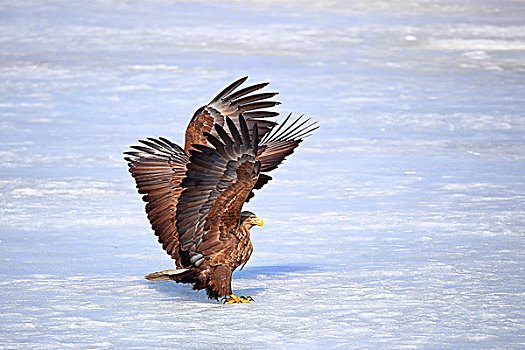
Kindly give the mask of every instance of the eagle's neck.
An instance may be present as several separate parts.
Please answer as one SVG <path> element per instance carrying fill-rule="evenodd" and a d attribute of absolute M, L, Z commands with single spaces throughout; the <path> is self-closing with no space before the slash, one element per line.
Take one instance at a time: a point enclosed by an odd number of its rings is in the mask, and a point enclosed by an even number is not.
<path fill-rule="evenodd" d="M 251 225 L 246 223 L 242 223 L 237 231 L 237 235 L 236 233 L 237 238 L 242 239 L 250 239 L 250 231 Z"/>
<path fill-rule="evenodd" d="M 238 257 L 237 262 L 242 269 L 248 261 L 251 255 L 253 250 L 253 246 L 250 237 L 250 228 L 253 227 L 249 224 L 241 224 L 237 231 L 236 235 L 238 239 L 238 253 L 239 253 Z"/>

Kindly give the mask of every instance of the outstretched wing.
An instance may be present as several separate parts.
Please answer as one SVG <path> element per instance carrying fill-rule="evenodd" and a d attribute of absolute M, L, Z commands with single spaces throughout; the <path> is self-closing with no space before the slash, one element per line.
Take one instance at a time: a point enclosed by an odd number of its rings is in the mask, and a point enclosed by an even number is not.
<path fill-rule="evenodd" d="M 166 139 L 161 137 L 158 139 L 150 138 L 138 141 L 143 145 L 130 147 L 135 151 L 125 152 L 130 172 L 136 181 L 136 186 L 140 194 L 144 194 L 143 199 L 146 203 L 146 209 L 147 215 L 153 229 L 164 249 L 176 262 L 177 267 L 181 268 L 185 265 L 179 250 L 179 240 L 175 221 L 176 209 L 180 193 L 183 191 L 180 185 L 185 175 L 187 162 L 189 158 L 182 148 Z"/>
<path fill-rule="evenodd" d="M 231 233 L 238 224 L 243 203 L 257 181 L 260 170 L 260 163 L 256 161 L 258 133 L 256 128 L 251 135 L 244 117 L 239 116 L 240 131 L 235 125 L 231 118 L 225 118 L 229 133 L 219 124 L 215 124 L 216 137 L 209 133 L 204 134 L 207 140 L 213 147 L 201 145 L 194 145 L 195 149 L 190 151 L 191 156 L 187 168 L 186 176 L 181 185 L 184 189 L 179 199 L 176 216 L 181 249 L 188 254 L 190 262 L 196 266 L 200 266 L 207 257 L 211 257 L 223 247 L 233 238 Z"/>
<path fill-rule="evenodd" d="M 301 142 L 315 130 L 318 129 L 317 122 L 310 122 L 310 119 L 304 119 L 302 115 L 292 121 L 290 113 L 283 123 L 265 136 L 260 142 L 256 159 L 261 162 L 261 176 L 259 177 L 254 189 L 260 189 L 273 178 L 265 174 L 275 169 L 282 163 L 287 156 L 291 155 Z M 254 195 L 253 190 L 245 201 L 249 201 Z"/>
<path fill-rule="evenodd" d="M 296 147 L 315 130 L 318 129 L 317 122 L 310 122 L 310 118 L 306 119 L 301 116 L 290 122 L 291 115 L 290 113 L 283 123 L 262 139 L 258 147 L 257 160 L 261 161 L 261 172 L 268 172 L 277 168 L 288 155 L 292 154 Z"/>
<path fill-rule="evenodd" d="M 259 140 L 267 134 L 276 124 L 267 118 L 278 116 L 277 112 L 263 110 L 266 108 L 270 108 L 281 103 L 269 100 L 267 100 L 278 94 L 277 92 L 259 93 L 252 94 L 268 85 L 268 83 L 262 83 L 253 85 L 237 90 L 249 77 L 244 77 L 234 82 L 228 86 L 206 105 L 196 111 L 186 130 L 184 150 L 188 153 L 194 144 L 210 146 L 210 145 L 203 133 L 210 133 L 218 138 L 217 132 L 213 128 L 214 124 L 217 124 L 224 128 L 228 117 L 233 121 L 237 129 L 240 130 L 239 117 L 240 113 L 244 115 L 250 133 L 252 133 L 254 128 L 258 128 L 258 136 Z"/>

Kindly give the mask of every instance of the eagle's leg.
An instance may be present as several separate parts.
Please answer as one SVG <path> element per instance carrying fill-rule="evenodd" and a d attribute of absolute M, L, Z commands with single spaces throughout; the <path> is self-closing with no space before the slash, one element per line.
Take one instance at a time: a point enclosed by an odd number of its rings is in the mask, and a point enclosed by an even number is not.
<path fill-rule="evenodd" d="M 248 296 L 247 297 L 243 296 L 240 296 L 240 297 L 232 293 L 228 296 L 226 296 L 222 298 L 223 304 L 245 303 L 249 303 L 254 301 L 252 297 Z"/>
<path fill-rule="evenodd" d="M 228 266 L 220 265 L 213 268 L 212 272 L 208 279 L 207 293 L 210 298 L 217 298 L 223 296 L 221 300 L 224 304 L 245 303 L 249 303 L 255 301 L 250 297 L 238 296 L 233 293 L 231 288 L 232 272 L 233 269 Z"/>

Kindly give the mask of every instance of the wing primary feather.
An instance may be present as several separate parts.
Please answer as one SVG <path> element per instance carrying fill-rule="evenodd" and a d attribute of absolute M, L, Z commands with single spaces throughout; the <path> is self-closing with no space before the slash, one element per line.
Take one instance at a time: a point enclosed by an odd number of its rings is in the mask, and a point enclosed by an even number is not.
<path fill-rule="evenodd" d="M 239 117 L 239 122 L 241 130 L 243 140 L 242 143 L 241 150 L 243 153 L 247 152 L 251 145 L 250 133 L 245 119 L 242 113 Z"/>
<path fill-rule="evenodd" d="M 303 120 L 299 125 L 295 125 L 301 120 L 303 116 L 302 115 L 299 117 L 283 130 L 279 132 L 273 133 L 271 137 L 265 140 L 265 144 L 266 143 L 277 141 L 292 141 L 297 140 L 301 137 L 309 133 L 311 130 L 307 130 L 318 123 L 313 121 L 311 124 L 304 126 L 306 124 L 310 121 L 310 118 Z M 313 128 L 311 131 L 315 130 L 317 128 Z"/>
<path fill-rule="evenodd" d="M 233 141 L 224 129 L 223 127 L 218 124 L 215 124 L 215 128 L 217 132 L 221 138 L 223 143 L 225 144 L 224 149 L 224 150 L 228 156 L 228 160 L 235 159 L 237 157 L 233 149 Z"/>
<path fill-rule="evenodd" d="M 165 149 L 172 151 L 174 150 L 179 151 L 178 149 L 173 147 L 169 144 L 165 142 L 160 139 L 156 139 L 151 137 L 149 137 L 146 139 Z"/>
<path fill-rule="evenodd" d="M 128 155 L 132 157 L 139 157 L 139 153 L 134 151 L 127 151 L 123 152 L 123 154 Z M 130 157 L 128 157 L 126 158 L 124 159 L 129 161 Z"/>
<path fill-rule="evenodd" d="M 279 113 L 278 112 L 268 111 L 246 111 L 242 114 L 246 116 L 244 117 L 249 117 L 254 119 L 265 118 L 275 117 L 279 115 Z"/>
<path fill-rule="evenodd" d="M 207 139 L 215 148 L 220 155 L 221 152 L 219 151 L 224 151 L 224 146 L 225 146 L 221 141 L 211 134 L 206 132 L 203 133 L 203 134 Z"/>
<path fill-rule="evenodd" d="M 164 148 L 163 147 L 163 146 L 147 140 L 140 140 L 138 141 L 154 149 L 163 154 L 171 155 L 171 152 L 170 152 Z"/>
<path fill-rule="evenodd" d="M 224 98 L 238 87 L 244 83 L 248 78 L 248 76 L 245 76 L 235 81 L 222 90 L 209 104 L 214 103 Z"/>
<path fill-rule="evenodd" d="M 240 147 L 242 143 L 241 137 L 237 128 L 231 118 L 227 117 L 226 119 L 229 130 L 233 137 L 235 141 L 234 145 L 235 147 L 235 151 L 240 154 Z"/>
<path fill-rule="evenodd" d="M 232 104 L 236 104 L 241 105 L 257 101 L 259 101 L 270 98 L 275 96 L 279 93 L 277 92 L 269 92 L 265 93 L 260 93 L 251 95 L 237 99 L 231 101 Z"/>
<path fill-rule="evenodd" d="M 269 139 L 273 136 L 270 135 L 275 135 L 279 133 L 279 132 L 291 117 L 292 116 L 291 112 L 285 119 L 282 124 L 280 124 L 274 132 L 271 132 L 265 135 L 265 136 L 260 142 L 260 144 L 263 144 L 267 142 L 265 141 Z"/>
<path fill-rule="evenodd" d="M 159 139 L 167 144 L 173 148 L 180 152 L 185 153 L 183 149 L 178 145 L 170 141 L 170 140 L 163 137 L 159 137 Z"/>
<path fill-rule="evenodd" d="M 284 135 L 286 135 L 291 129 L 293 132 L 293 127 L 300 121 L 302 116 L 301 116 L 296 119 L 289 125 L 277 135 L 277 133 L 271 140 L 280 141 L 282 140 Z"/>
<path fill-rule="evenodd" d="M 143 152 L 149 154 L 155 154 L 155 151 L 150 148 L 142 146 L 136 145 L 132 145 L 134 146 L 130 146 L 130 148 Z M 160 156 L 159 154 L 158 156 Z"/>
<path fill-rule="evenodd" d="M 258 102 L 250 103 L 239 106 L 238 110 L 242 112 L 256 109 L 272 107 L 276 106 L 281 104 L 281 102 L 275 101 L 265 101 L 261 102 Z"/>
<path fill-rule="evenodd" d="M 312 127 L 317 124 L 317 122 L 313 122 L 313 123 L 291 135 L 287 138 L 294 140 L 301 140 L 311 135 L 311 133 L 319 128 L 319 126 Z"/>
<path fill-rule="evenodd" d="M 206 155 L 211 155 L 215 153 L 213 148 L 212 148 L 208 146 L 198 144 L 194 144 L 193 147 L 198 150 L 198 151 L 192 150 L 190 151 L 190 155 L 194 156 L 199 154 L 199 150 L 201 152 Z"/>
<path fill-rule="evenodd" d="M 243 114 L 242 113 L 239 117 L 239 121 L 242 135 L 243 139 L 243 144 L 247 146 L 250 142 L 250 138 L 249 131 L 245 118 Z"/>
<path fill-rule="evenodd" d="M 228 99 L 233 100 L 237 99 L 250 93 L 254 91 L 259 90 L 263 88 L 269 84 L 269 82 L 264 82 L 266 83 L 261 83 L 252 85 L 242 89 L 228 96 Z"/>
<path fill-rule="evenodd" d="M 183 152 L 182 148 L 179 146 L 173 143 L 167 139 L 162 137 L 160 137 L 157 139 L 149 137 L 147 139 L 151 141 L 156 143 L 158 145 L 165 148 L 170 148 L 175 150 L 179 152 Z"/>
<path fill-rule="evenodd" d="M 311 119 L 309 118 L 303 121 L 296 126 L 293 126 L 302 118 L 298 117 L 296 121 L 289 126 L 287 130 L 282 132 L 279 136 L 277 140 L 278 141 L 289 140 L 293 139 L 291 135 L 292 135 L 298 131 L 302 131 L 304 129 L 301 129 L 303 125 L 307 123 Z"/>
<path fill-rule="evenodd" d="M 218 124 L 215 124 L 215 129 L 221 138 L 224 143 L 226 147 L 231 146 L 233 143 L 233 141 L 223 127 Z"/>

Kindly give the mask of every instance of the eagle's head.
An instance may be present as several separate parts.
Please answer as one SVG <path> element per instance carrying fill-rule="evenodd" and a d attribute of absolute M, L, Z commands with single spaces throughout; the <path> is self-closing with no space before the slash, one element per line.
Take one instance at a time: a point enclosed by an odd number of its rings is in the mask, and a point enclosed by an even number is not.
<path fill-rule="evenodd" d="M 247 211 L 243 211 L 242 213 L 241 211 L 240 221 L 241 225 L 245 226 L 249 229 L 254 226 L 263 226 L 263 220 L 257 217 L 253 212 Z"/>

